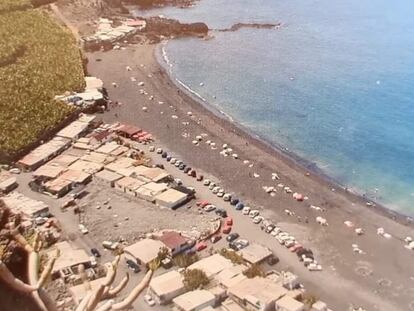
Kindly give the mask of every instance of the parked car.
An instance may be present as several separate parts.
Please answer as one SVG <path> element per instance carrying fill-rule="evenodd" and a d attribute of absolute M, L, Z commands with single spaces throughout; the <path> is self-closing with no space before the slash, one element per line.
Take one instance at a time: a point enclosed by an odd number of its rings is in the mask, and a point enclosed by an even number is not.
<path fill-rule="evenodd" d="M 202 181 L 204 177 L 203 175 L 198 175 L 196 179 L 198 181 Z"/>
<path fill-rule="evenodd" d="M 232 197 L 230 201 L 230 204 L 235 206 L 238 202 L 239 204 L 239 199 L 238 198 L 234 198 Z"/>
<path fill-rule="evenodd" d="M 191 170 L 188 174 L 190 176 L 194 178 L 198 177 L 197 176 L 197 174 L 195 170 Z"/>
<path fill-rule="evenodd" d="M 175 158 L 171 158 L 169 162 L 173 165 L 176 163 L 177 159 Z"/>
<path fill-rule="evenodd" d="M 219 197 L 223 197 L 224 196 L 224 192 L 218 192 L 217 195 Z"/>
<path fill-rule="evenodd" d="M 129 269 L 130 269 L 136 273 L 140 272 L 140 268 L 138 264 L 133 261 L 134 260 L 127 259 L 126 262 L 127 265 Z"/>
<path fill-rule="evenodd" d="M 278 263 L 279 262 L 279 258 L 276 256 L 273 255 L 269 257 L 266 261 L 270 266 L 272 266 Z"/>
<path fill-rule="evenodd" d="M 169 161 L 173 158 L 171 157 L 173 156 L 167 155 L 166 160 L 167 162 L 171 162 Z"/>
<path fill-rule="evenodd" d="M 155 151 L 155 147 L 154 146 L 150 146 L 149 149 L 150 152 L 154 152 Z"/>
<path fill-rule="evenodd" d="M 227 193 L 223 195 L 223 200 L 226 201 L 230 201 L 231 199 L 231 194 Z"/>
<path fill-rule="evenodd" d="M 230 226 L 226 224 L 226 225 L 223 226 L 222 232 L 225 234 L 229 234 L 231 232 L 232 228 L 232 226 Z"/>
<path fill-rule="evenodd" d="M 168 155 L 167 152 L 164 151 L 161 156 L 163 157 L 161 158 L 167 158 Z"/>
<path fill-rule="evenodd" d="M 226 237 L 226 240 L 229 242 L 231 242 L 235 240 L 238 238 L 239 238 L 239 234 L 237 233 L 232 233 L 230 234 Z"/>
<path fill-rule="evenodd" d="M 157 154 L 162 154 L 163 152 L 162 148 L 157 148 L 156 151 Z"/>
<path fill-rule="evenodd" d="M 303 248 L 304 247 L 300 244 L 296 242 L 295 245 L 294 245 L 288 249 L 292 252 L 296 252 Z"/>
<path fill-rule="evenodd" d="M 235 251 L 238 251 L 239 250 L 239 246 L 234 242 L 230 242 L 228 246 L 229 246 L 229 248 Z"/>
<path fill-rule="evenodd" d="M 244 204 L 242 202 L 238 202 L 235 207 L 236 210 L 242 210 L 244 208 Z"/>
<path fill-rule="evenodd" d="M 252 218 L 254 218 L 260 214 L 261 213 L 257 210 L 251 210 L 249 213 L 249 217 Z"/>
<path fill-rule="evenodd" d="M 82 234 L 87 234 L 89 232 L 87 228 L 82 224 L 79 224 L 79 230 L 80 230 Z"/>
<path fill-rule="evenodd" d="M 97 250 L 99 249 L 93 248 L 90 250 L 93 255 L 94 256 L 98 258 L 102 256 L 101 255 L 99 251 Z"/>
<path fill-rule="evenodd" d="M 203 208 L 211 203 L 207 202 L 209 201 L 204 200 L 196 202 L 196 205 L 202 208 Z"/>
<path fill-rule="evenodd" d="M 249 206 L 245 206 L 242 211 L 243 216 L 244 215 L 248 215 L 250 212 L 251 208 Z"/>
<path fill-rule="evenodd" d="M 216 209 L 216 206 L 211 204 L 208 205 L 203 208 L 205 210 L 203 211 L 210 212 Z"/>
<path fill-rule="evenodd" d="M 186 165 L 182 163 L 178 166 L 179 170 L 184 170 L 186 167 Z"/>
<path fill-rule="evenodd" d="M 211 182 L 209 179 L 205 179 L 203 183 L 204 186 L 209 186 Z"/>
<path fill-rule="evenodd" d="M 227 217 L 225 220 L 225 224 L 231 226 L 233 225 L 233 219 L 231 217 Z"/>
<path fill-rule="evenodd" d="M 185 173 L 187 174 L 191 169 L 191 167 L 187 167 L 183 170 L 184 172 Z"/>
<path fill-rule="evenodd" d="M 213 182 L 210 182 L 209 187 L 207 187 L 211 190 L 213 190 L 216 186 L 217 185 Z"/>
<path fill-rule="evenodd" d="M 270 224 L 265 228 L 265 232 L 267 233 L 271 233 L 275 227 L 275 226 L 274 224 Z"/>
<path fill-rule="evenodd" d="M 148 294 L 144 296 L 144 300 L 148 305 L 152 307 L 153 306 L 155 305 L 155 302 L 152 297 Z"/>
<path fill-rule="evenodd" d="M 183 162 L 181 160 L 177 160 L 174 165 L 174 166 L 179 167 Z"/>
<path fill-rule="evenodd" d="M 253 223 L 255 224 L 258 224 L 262 222 L 264 219 L 264 217 L 262 216 L 257 216 L 253 219 Z"/>
<path fill-rule="evenodd" d="M 213 194 L 217 194 L 221 188 L 219 187 L 214 187 L 212 190 L 212 192 Z"/>
<path fill-rule="evenodd" d="M 207 248 L 207 243 L 203 242 L 198 242 L 200 243 L 197 243 L 195 247 L 197 251 L 201 251 L 206 248 Z"/>
<path fill-rule="evenodd" d="M 281 232 L 281 229 L 280 228 L 276 226 L 272 231 L 270 234 L 273 236 L 275 236 Z"/>
<path fill-rule="evenodd" d="M 217 242 L 222 238 L 221 235 L 215 235 L 213 236 L 212 236 L 210 240 L 212 242 L 210 243 L 215 243 Z"/>
<path fill-rule="evenodd" d="M 181 185 L 183 184 L 182 180 L 178 178 L 175 178 L 174 180 L 176 184 L 180 186 Z"/>
<path fill-rule="evenodd" d="M 227 213 L 226 210 L 222 209 L 224 208 L 219 208 L 217 209 L 216 209 L 215 213 L 219 216 L 221 216 L 223 218 L 227 217 Z"/>
<path fill-rule="evenodd" d="M 236 243 L 237 244 L 238 244 L 244 248 L 248 246 L 249 245 L 249 241 L 244 239 L 239 239 L 235 241 Z"/>

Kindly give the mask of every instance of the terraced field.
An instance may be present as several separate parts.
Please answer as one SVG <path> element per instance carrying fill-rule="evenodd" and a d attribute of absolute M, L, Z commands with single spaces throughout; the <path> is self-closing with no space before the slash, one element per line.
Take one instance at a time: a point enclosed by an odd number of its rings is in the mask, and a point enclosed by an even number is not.
<path fill-rule="evenodd" d="M 71 113 L 72 109 L 63 103 L 55 101 L 53 97 L 67 91 L 82 90 L 84 86 L 82 63 L 79 49 L 71 33 L 57 24 L 51 17 L 41 10 L 31 8 L 29 0 L 0 0 L 0 54 L 0 156 L 11 155 L 33 142 L 45 131 L 53 127 Z"/>

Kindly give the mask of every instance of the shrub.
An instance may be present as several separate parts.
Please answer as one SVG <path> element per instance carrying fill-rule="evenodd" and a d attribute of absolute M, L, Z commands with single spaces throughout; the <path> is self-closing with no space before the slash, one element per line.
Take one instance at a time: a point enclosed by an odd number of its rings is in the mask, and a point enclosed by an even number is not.
<path fill-rule="evenodd" d="M 181 268 L 185 268 L 198 261 L 199 259 L 198 255 L 196 254 L 191 255 L 185 254 L 180 254 L 175 257 L 174 257 L 173 261 L 175 265 Z"/>
<path fill-rule="evenodd" d="M 219 252 L 219 254 L 228 259 L 231 261 L 235 264 L 244 264 L 245 262 L 241 255 L 238 254 L 234 251 L 224 248 L 222 248 Z"/>
<path fill-rule="evenodd" d="M 264 272 L 260 266 L 256 264 L 253 264 L 245 271 L 242 273 L 248 278 L 261 277 L 265 277 L 265 273 Z"/>
<path fill-rule="evenodd" d="M 184 278 L 183 282 L 185 286 L 185 288 L 189 291 L 195 290 L 203 287 L 209 284 L 209 280 L 207 276 L 202 270 L 196 269 L 192 269 L 184 271 Z"/>

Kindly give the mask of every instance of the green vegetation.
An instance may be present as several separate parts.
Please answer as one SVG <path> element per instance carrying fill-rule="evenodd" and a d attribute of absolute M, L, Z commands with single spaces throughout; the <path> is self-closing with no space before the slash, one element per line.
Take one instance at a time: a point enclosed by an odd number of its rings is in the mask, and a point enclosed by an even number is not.
<path fill-rule="evenodd" d="M 259 265 L 255 264 L 253 264 L 245 271 L 242 273 L 248 278 L 261 277 L 265 277 L 265 273 Z"/>
<path fill-rule="evenodd" d="M 16 10 L 26 9 L 31 7 L 31 1 L 29 0 L 0 0 L 0 12 L 7 12 L 11 11 Z"/>
<path fill-rule="evenodd" d="M 65 104 L 54 100 L 55 95 L 60 95 L 67 91 L 79 91 L 84 88 L 83 71 L 80 51 L 71 33 L 57 24 L 45 13 L 39 10 L 28 9 L 24 10 L 22 8 L 30 7 L 30 0 L 0 0 L 0 61 L 0 149 L 4 155 L 11 155 L 38 139 L 42 133 L 55 126 L 71 113 L 73 109 Z"/>
<path fill-rule="evenodd" d="M 196 254 L 191 255 L 185 254 L 180 254 L 175 257 L 174 257 L 173 261 L 175 265 L 181 268 L 185 268 L 198 261 L 199 260 L 199 256 Z"/>
<path fill-rule="evenodd" d="M 190 291 L 198 289 L 203 287 L 209 284 L 210 281 L 204 271 L 197 269 L 192 269 L 184 271 L 184 277 L 183 281 L 184 285 L 188 291 Z"/>
<path fill-rule="evenodd" d="M 237 254 L 235 251 L 224 248 L 222 248 L 219 252 L 219 254 L 228 259 L 233 263 L 236 264 L 245 264 L 245 262 L 241 255 Z"/>

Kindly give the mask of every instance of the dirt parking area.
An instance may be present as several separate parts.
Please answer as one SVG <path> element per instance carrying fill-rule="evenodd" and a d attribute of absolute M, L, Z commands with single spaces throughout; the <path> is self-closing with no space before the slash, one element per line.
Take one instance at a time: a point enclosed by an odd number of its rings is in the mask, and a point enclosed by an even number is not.
<path fill-rule="evenodd" d="M 121 238 L 130 243 L 148 233 L 165 229 L 179 230 L 192 235 L 208 230 L 215 215 L 200 214 L 196 208 L 194 200 L 188 203 L 184 206 L 176 210 L 161 208 L 152 203 L 129 195 L 109 187 L 102 188 L 102 186 L 92 181 L 87 188 L 89 194 L 78 203 L 84 211 L 80 216 L 82 221 L 88 229 L 90 237 L 97 241 L 109 240 L 114 241 Z"/>

